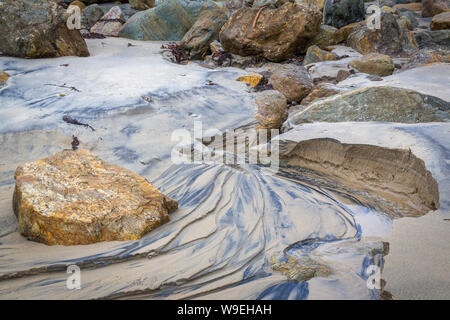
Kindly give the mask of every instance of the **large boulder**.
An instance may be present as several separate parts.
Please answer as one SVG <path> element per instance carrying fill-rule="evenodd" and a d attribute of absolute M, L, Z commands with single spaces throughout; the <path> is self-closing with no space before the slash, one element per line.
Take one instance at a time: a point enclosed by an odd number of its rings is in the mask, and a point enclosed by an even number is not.
<path fill-rule="evenodd" d="M 302 66 L 297 65 L 293 64 L 285 64 L 287 65 L 282 65 L 276 69 L 270 77 L 269 82 L 273 87 L 275 89 L 279 91 L 286 97 L 288 102 L 294 101 L 299 102 L 308 95 L 313 87 L 313 83 L 306 69 Z"/>
<path fill-rule="evenodd" d="M 15 172 L 16 183 L 13 200 L 14 212 L 18 218 L 19 232 L 30 239 L 52 245 L 71 245 L 86 244 L 103 241 L 128 240 L 135 240 L 140 238 L 146 233 L 169 220 L 168 214 L 177 209 L 177 202 L 168 198 L 160 192 L 145 179 L 130 171 L 105 162 L 86 150 L 64 150 L 48 158 L 20 165 Z"/>
<path fill-rule="evenodd" d="M 121 37 L 137 40 L 179 41 L 180 41 L 187 32 L 194 24 L 203 9 L 211 9 L 219 6 L 212 1 L 166 0 L 154 8 L 139 12 L 132 16 L 123 26 L 119 33 L 120 38 Z"/>
<path fill-rule="evenodd" d="M 283 94 L 278 91 L 274 90 L 266 90 L 258 93 L 255 98 L 255 103 L 257 107 L 257 111 L 255 115 L 255 119 L 259 122 L 258 129 L 280 129 L 282 122 L 286 120 L 287 116 L 287 103 L 286 98 Z"/>
<path fill-rule="evenodd" d="M 450 121 L 450 103 L 436 97 L 425 95 L 415 91 L 401 88 L 377 86 L 379 87 L 368 87 L 352 90 L 311 103 L 306 110 L 298 112 L 290 117 L 285 124 L 285 129 L 306 122 L 320 122 L 375 121 L 409 123 L 430 122 L 446 122 Z"/>
<path fill-rule="evenodd" d="M 332 26 L 338 28 L 340 28 L 349 24 L 361 21 L 365 18 L 365 13 L 364 0 L 326 0 L 323 8 L 324 24 Z"/>
<path fill-rule="evenodd" d="M 354 49 L 363 54 L 374 53 L 374 52 L 391 55 L 400 53 L 403 49 L 403 44 L 405 41 L 405 35 L 401 30 L 393 14 L 382 11 L 380 15 L 380 29 L 372 30 L 368 28 L 366 22 L 360 25 L 348 36 L 347 43 Z"/>
<path fill-rule="evenodd" d="M 85 42 L 78 30 L 69 30 L 66 25 L 66 17 L 64 10 L 53 1 L 43 0 L 2 0 L 0 3 L 0 53 L 5 55 L 26 58 L 37 58 L 67 56 L 89 56 L 89 52 Z"/>
<path fill-rule="evenodd" d="M 433 17 L 430 25 L 430 29 L 434 31 L 439 30 L 441 30 L 450 29 L 450 10 L 449 12 L 445 12 L 438 14 Z"/>
<path fill-rule="evenodd" d="M 356 59 L 352 60 L 349 65 L 354 68 L 361 72 L 369 74 L 381 76 L 381 77 L 388 76 L 392 74 L 395 68 L 393 61 L 390 56 L 376 53 L 372 53 Z"/>
<path fill-rule="evenodd" d="M 268 8 L 260 10 L 255 8 L 243 8 L 233 13 L 231 17 L 223 27 L 220 33 L 220 40 L 225 50 L 242 56 L 257 55 L 276 62 L 289 58 L 292 54 L 305 51 L 309 42 L 318 32 L 322 16 L 321 12 L 315 8 L 308 8 L 301 5 L 290 3 L 286 3 L 279 8 L 273 9 Z"/>
<path fill-rule="evenodd" d="M 226 22 L 228 18 L 227 11 L 225 8 L 218 7 L 213 9 L 204 9 L 200 14 L 198 19 L 189 31 L 185 34 L 180 43 L 181 47 L 188 51 L 188 53 L 191 59 L 200 59 L 205 57 L 209 51 L 209 46 L 214 40 L 218 40 L 220 30 Z"/>
<path fill-rule="evenodd" d="M 422 16 L 425 17 L 431 17 L 441 13 L 444 12 L 450 11 L 450 1 L 448 0 L 422 0 Z"/>

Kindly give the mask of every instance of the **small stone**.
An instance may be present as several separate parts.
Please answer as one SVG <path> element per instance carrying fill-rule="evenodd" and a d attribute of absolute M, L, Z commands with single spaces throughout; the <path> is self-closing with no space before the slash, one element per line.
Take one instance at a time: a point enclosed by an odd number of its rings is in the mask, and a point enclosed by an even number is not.
<path fill-rule="evenodd" d="M 252 75 L 241 76 L 235 80 L 239 81 L 244 82 L 250 85 L 250 87 L 254 88 L 255 87 L 259 84 L 264 77 L 262 75 L 258 74 L 250 74 Z"/>
<path fill-rule="evenodd" d="M 434 31 L 439 30 L 441 30 L 450 29 L 450 10 L 449 12 L 445 12 L 438 14 L 433 17 L 430 25 L 430 29 Z"/>
<path fill-rule="evenodd" d="M 224 51 L 224 50 L 220 42 L 216 40 L 214 40 L 214 41 L 210 43 L 210 49 L 212 52 L 213 53 L 220 53 Z"/>
<path fill-rule="evenodd" d="M 338 29 L 334 35 L 334 39 L 335 43 L 340 43 L 346 41 L 349 35 L 359 26 L 365 23 L 364 21 L 359 21 L 361 22 L 356 22 L 345 26 L 339 29 Z"/>
<path fill-rule="evenodd" d="M 422 0 L 422 16 L 425 17 L 432 17 L 443 12 L 450 11 L 450 1 L 446 0 Z"/>
<path fill-rule="evenodd" d="M 411 30 L 413 30 L 413 27 L 410 22 L 406 17 L 401 17 L 397 19 L 397 22 L 401 31 L 405 33 Z"/>
<path fill-rule="evenodd" d="M 6 83 L 10 76 L 9 74 L 1 70 L 0 71 L 0 88 L 2 88 Z"/>
<path fill-rule="evenodd" d="M 351 71 L 347 70 L 340 70 L 337 72 L 336 81 L 337 83 L 343 81 L 349 77 L 352 74 Z"/>
<path fill-rule="evenodd" d="M 287 102 L 286 98 L 283 94 L 278 91 L 274 90 L 266 90 L 256 94 L 255 101 L 257 108 L 257 112 L 255 115 L 255 119 L 259 122 L 258 129 L 279 129 L 287 117 Z"/>
<path fill-rule="evenodd" d="M 381 81 L 384 79 L 379 76 L 370 74 L 370 75 L 367 76 L 367 80 L 368 79 L 371 81 Z"/>
<path fill-rule="evenodd" d="M 331 52 L 320 49 L 319 47 L 314 45 L 314 46 L 309 47 L 307 51 L 304 59 L 303 64 L 305 66 L 309 64 L 324 61 L 329 61 L 338 60 L 339 58 L 337 55 Z"/>
<path fill-rule="evenodd" d="M 309 46 L 316 45 L 322 49 L 323 49 L 329 46 L 336 44 L 335 39 L 335 33 L 336 33 L 338 29 L 334 27 L 326 25 L 321 25 L 319 28 L 318 34 L 313 38 L 309 44 Z"/>
<path fill-rule="evenodd" d="M 407 9 L 413 11 L 421 11 L 422 9 L 422 3 L 418 2 L 414 2 L 416 3 L 398 4 L 394 5 L 393 8 L 396 9 Z"/>
<path fill-rule="evenodd" d="M 293 64 L 285 64 L 287 65 L 282 65 L 274 71 L 269 80 L 269 82 L 275 90 L 277 90 L 283 94 L 286 98 L 288 102 L 296 101 L 299 102 L 308 95 L 313 87 L 313 83 L 306 69 L 302 66 L 297 65 Z"/>
<path fill-rule="evenodd" d="M 74 245 L 87 244 L 104 241 L 135 240 L 169 220 L 168 214 L 177 209 L 177 202 L 168 198 L 160 192 L 144 178 L 130 171 L 105 162 L 86 150 L 66 150 L 59 152 L 48 158 L 20 165 L 15 172 L 16 184 L 13 199 L 14 212 L 18 218 L 19 232 L 29 239 L 51 245 Z"/>
<path fill-rule="evenodd" d="M 395 13 L 395 10 L 393 8 L 386 6 L 382 6 L 380 9 L 385 12 L 391 13 Z"/>
<path fill-rule="evenodd" d="M 381 54 L 373 53 L 374 54 L 369 54 L 351 61 L 349 65 L 354 68 L 361 72 L 374 75 L 381 76 L 381 77 L 388 76 L 392 74 L 395 68 L 394 64 L 390 56 Z"/>
<path fill-rule="evenodd" d="M 129 0 L 130 6 L 133 9 L 138 10 L 140 11 L 149 9 L 155 7 L 155 0 Z"/>
<path fill-rule="evenodd" d="M 315 101 L 316 100 L 337 94 L 343 91 L 342 90 L 342 89 L 330 83 L 324 82 L 319 84 L 315 87 L 313 89 L 308 96 L 304 98 L 301 102 L 302 105 L 307 105 Z"/>
<path fill-rule="evenodd" d="M 69 6 L 75 6 L 79 7 L 82 12 L 86 7 L 86 6 L 83 2 L 79 1 L 74 1 L 72 2 L 71 2 Z"/>

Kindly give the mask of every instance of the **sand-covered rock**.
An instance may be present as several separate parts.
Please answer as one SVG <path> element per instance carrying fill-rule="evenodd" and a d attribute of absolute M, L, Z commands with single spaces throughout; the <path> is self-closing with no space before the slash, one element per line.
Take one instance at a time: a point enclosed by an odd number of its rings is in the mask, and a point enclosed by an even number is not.
<path fill-rule="evenodd" d="M 286 64 L 279 67 L 275 69 L 268 82 L 273 86 L 273 88 L 279 91 L 287 98 L 288 102 L 296 101 L 299 102 L 309 94 L 313 86 L 313 83 L 306 69 L 302 66 L 291 64 Z"/>
<path fill-rule="evenodd" d="M 400 3 L 393 6 L 394 9 L 405 9 L 413 11 L 421 11 L 422 9 L 422 4 L 419 2 L 415 2 L 411 3 Z"/>
<path fill-rule="evenodd" d="M 387 76 L 392 74 L 395 68 L 393 61 L 390 56 L 376 53 L 372 53 L 356 59 L 351 61 L 349 65 L 354 68 L 361 72 L 374 75 L 382 76 Z"/>
<path fill-rule="evenodd" d="M 310 8 L 297 4 L 287 3 L 278 8 L 274 9 L 267 8 L 263 9 L 251 8 L 244 8 L 233 13 L 231 17 L 223 27 L 220 33 L 220 41 L 226 51 L 243 56 L 255 55 L 262 56 L 268 60 L 277 62 L 288 58 L 295 53 L 305 51 L 308 43 L 317 34 L 323 14 L 314 7 Z"/>
<path fill-rule="evenodd" d="M 16 185 L 14 194 L 13 207 L 18 220 L 20 233 L 32 240 L 52 245 L 71 245 L 86 244 L 103 241 L 126 240 L 135 240 L 140 238 L 146 233 L 169 220 L 168 214 L 177 209 L 177 202 L 168 198 L 160 192 L 145 179 L 130 171 L 105 162 L 86 150 L 64 150 L 48 158 L 20 165 L 15 172 Z"/>
<path fill-rule="evenodd" d="M 36 58 L 70 56 L 89 56 L 89 52 L 85 42 L 78 30 L 69 30 L 67 27 L 63 8 L 59 6 L 54 2 L 46 0 L 35 1 L 15 0 L 3 0 L 0 3 L 0 53 L 5 55 L 26 58 Z"/>

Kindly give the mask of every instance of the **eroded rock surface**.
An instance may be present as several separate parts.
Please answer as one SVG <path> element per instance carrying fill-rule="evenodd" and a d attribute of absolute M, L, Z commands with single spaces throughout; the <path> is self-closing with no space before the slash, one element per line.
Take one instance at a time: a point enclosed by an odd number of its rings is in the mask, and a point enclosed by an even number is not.
<path fill-rule="evenodd" d="M 155 0 L 129 0 L 130 6 L 132 8 L 138 10 L 146 10 L 155 7 Z"/>
<path fill-rule="evenodd" d="M 2 88 L 6 83 L 10 76 L 9 74 L 1 70 L 0 71 L 0 88 Z"/>
<path fill-rule="evenodd" d="M 433 17 L 430 25 L 430 29 L 434 31 L 437 30 L 441 30 L 450 29 L 450 8 L 449 11 L 438 14 Z"/>
<path fill-rule="evenodd" d="M 161 193 L 145 179 L 130 171 L 105 162 L 86 150 L 64 150 L 48 158 L 20 165 L 15 172 L 16 185 L 14 194 L 13 207 L 18 220 L 20 233 L 32 240 L 52 245 L 71 245 L 86 244 L 103 241 L 126 240 L 135 240 L 140 238 L 146 233 L 169 220 L 168 214 L 177 209 L 177 202 L 170 199 Z"/>
<path fill-rule="evenodd" d="M 353 144 L 346 144 L 330 138 L 320 138 L 318 139 L 304 140 L 297 143 L 290 141 L 280 141 L 280 158 L 287 166 L 306 168 L 332 176 L 338 179 L 349 190 L 372 191 L 370 197 L 374 197 L 382 201 L 393 203 L 396 208 L 408 209 L 409 215 L 422 215 L 431 210 L 439 209 L 439 195 L 438 184 L 426 167 L 423 160 L 419 159 L 409 150 L 383 148 L 375 145 Z"/>

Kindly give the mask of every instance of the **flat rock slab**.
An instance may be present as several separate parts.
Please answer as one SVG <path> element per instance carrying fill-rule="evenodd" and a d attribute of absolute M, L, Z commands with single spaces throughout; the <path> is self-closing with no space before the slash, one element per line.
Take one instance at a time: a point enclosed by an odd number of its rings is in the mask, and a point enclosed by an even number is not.
<path fill-rule="evenodd" d="M 117 240 L 135 240 L 140 238 L 146 233 L 169 220 L 168 214 L 177 209 L 177 202 L 168 198 L 160 192 L 144 178 L 130 171 L 105 162 L 86 150 L 64 150 L 44 159 L 20 165 L 15 172 L 16 185 L 13 200 L 14 211 L 18 219 L 20 233 L 32 240 L 52 245 L 74 245 Z"/>
<path fill-rule="evenodd" d="M 302 123 L 318 122 L 375 121 L 406 123 L 433 122 L 448 122 L 450 119 L 450 103 L 434 96 L 423 95 L 416 91 L 392 87 L 378 87 L 374 86 L 349 91 L 326 98 L 310 104 L 307 108 L 295 114 L 288 118 L 284 125 L 284 129 L 288 129 L 295 125 Z"/>

